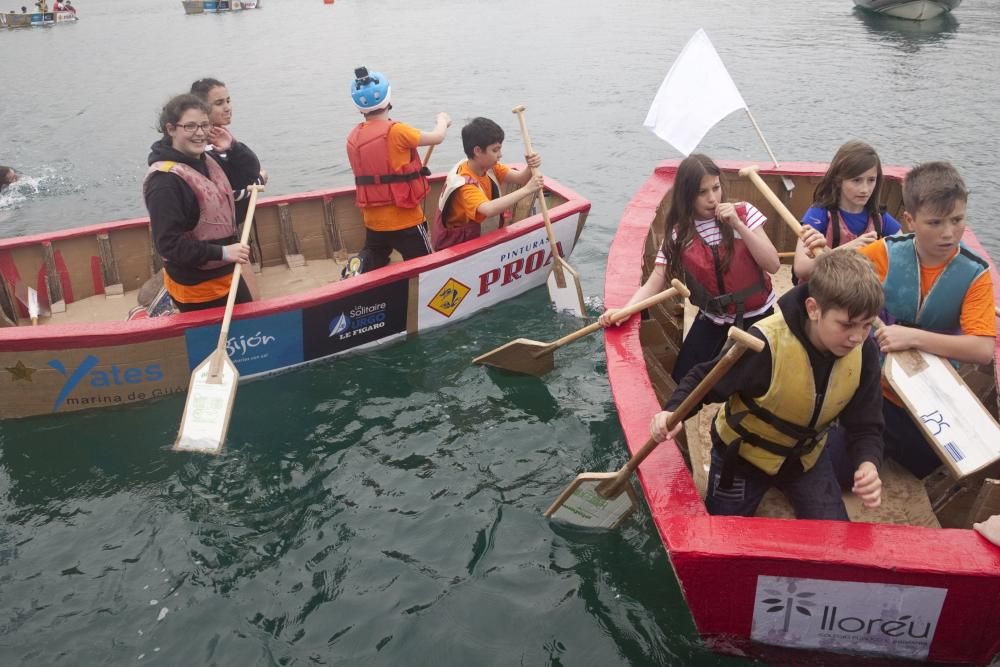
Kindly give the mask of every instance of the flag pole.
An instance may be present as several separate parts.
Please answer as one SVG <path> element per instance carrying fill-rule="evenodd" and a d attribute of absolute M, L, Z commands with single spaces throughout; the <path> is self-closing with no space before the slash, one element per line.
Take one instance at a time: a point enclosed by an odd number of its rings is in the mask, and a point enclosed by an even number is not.
<path fill-rule="evenodd" d="M 744 108 L 756 132 L 773 162 L 775 168 L 779 168 L 779 163 L 763 135 L 748 106 Z"/>
<path fill-rule="evenodd" d="M 779 167 L 779 163 L 763 135 L 748 106 L 745 106 L 744 108 L 756 132 L 773 162 L 776 169 Z M 786 191 L 791 192 L 795 186 L 793 181 L 786 176 L 782 176 L 781 179 Z"/>

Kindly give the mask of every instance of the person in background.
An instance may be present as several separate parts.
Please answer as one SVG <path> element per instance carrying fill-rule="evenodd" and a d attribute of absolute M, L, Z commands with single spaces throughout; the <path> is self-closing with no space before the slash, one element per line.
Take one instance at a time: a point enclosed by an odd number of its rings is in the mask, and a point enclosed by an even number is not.
<path fill-rule="evenodd" d="M 209 119 L 212 125 L 208 135 L 209 144 L 206 151 L 228 161 L 234 170 L 242 167 L 245 171 L 228 171 L 234 190 L 234 197 L 237 223 L 242 225 L 247 213 L 251 185 L 265 185 L 267 181 L 267 172 L 261 168 L 259 160 L 254 152 L 245 144 L 236 140 L 228 128 L 232 121 L 232 104 L 228 89 L 222 81 L 212 78 L 202 78 L 191 85 L 190 92 L 205 101 L 210 110 Z M 219 149 L 219 145 L 229 145 L 228 149 L 224 152 Z"/>
<path fill-rule="evenodd" d="M 815 259 L 806 250 L 810 242 L 815 243 L 816 232 L 824 237 L 828 248 L 832 249 L 843 246 L 858 249 L 886 236 L 891 236 L 900 232 L 900 224 L 890 215 L 880 210 L 880 198 L 883 181 L 881 162 L 875 150 L 863 141 L 851 140 L 839 148 L 826 172 L 814 190 L 812 205 L 803 216 L 802 223 L 808 235 L 797 243 L 793 267 L 795 278 L 805 280 L 810 276 Z"/>
<path fill-rule="evenodd" d="M 650 276 L 623 307 L 629 306 L 654 295 L 666 288 L 672 277 L 683 281 L 691 292 L 690 299 L 700 310 L 681 346 L 672 375 L 677 383 L 696 365 L 714 358 L 722 348 L 732 325 L 745 329 L 772 313 L 776 297 L 768 274 L 774 274 L 780 267 L 778 253 L 763 228 L 767 218 L 755 207 L 748 202 L 726 203 L 720 177 L 722 172 L 711 159 L 701 154 L 692 154 L 683 160 L 678 168 L 671 194 L 671 205 L 665 220 L 665 238 Z M 610 326 L 617 309 L 610 308 L 598 318 L 602 326 Z"/>
<path fill-rule="evenodd" d="M 1 192 L 19 179 L 13 168 L 6 166 L 0 166 L 0 192 Z"/>
<path fill-rule="evenodd" d="M 225 305 L 232 280 L 234 264 L 249 262 L 249 246 L 238 242 L 233 191 L 227 172 L 242 173 L 247 165 L 235 165 L 220 156 L 231 148 L 228 134 L 217 136 L 216 152 L 206 152 L 212 125 L 207 104 L 197 96 L 186 94 L 174 97 L 163 107 L 158 125 L 163 137 L 152 145 L 148 160 L 149 167 L 143 186 L 144 199 L 149 213 L 155 249 L 164 260 L 164 285 L 180 311 L 198 310 Z M 236 297 L 236 304 L 252 300 L 251 293 L 241 278 Z"/>
<path fill-rule="evenodd" d="M 74 14 L 76 13 L 76 9 L 72 6 L 71 1 L 72 0 L 66 0 L 63 4 L 63 9 L 64 11 L 68 11 Z"/>
<path fill-rule="evenodd" d="M 349 267 L 351 275 L 371 271 L 388 264 L 391 252 L 395 249 L 406 259 L 424 256 L 432 251 L 429 235 L 421 204 L 429 190 L 429 185 L 416 148 L 441 144 L 452 121 L 448 113 L 438 112 L 434 129 L 429 132 L 424 132 L 404 123 L 390 119 L 389 113 L 392 108 L 390 83 L 384 74 L 358 67 L 351 85 L 351 97 L 357 109 L 365 119 L 349 133 L 346 144 L 347 155 L 355 178 L 356 191 L 355 204 L 361 211 L 366 230 L 365 245 Z"/>
<path fill-rule="evenodd" d="M 476 117 L 462 128 L 463 149 L 468 159 L 459 162 L 449 172 L 439 199 L 438 211 L 433 224 L 434 249 L 439 250 L 480 236 L 482 223 L 487 219 L 502 214 L 519 201 L 541 190 L 544 181 L 540 175 L 532 177 L 532 169 L 540 168 L 541 160 L 537 154 L 526 156 L 527 168 L 522 169 L 510 168 L 500 162 L 502 143 L 505 137 L 503 129 L 491 119 Z M 522 187 L 504 196 L 500 196 L 500 188 L 506 181 Z"/>
<path fill-rule="evenodd" d="M 849 520 L 828 447 L 828 429 L 836 421 L 843 427 L 853 460 L 853 491 L 868 508 L 880 505 L 882 484 L 878 472 L 883 456 L 879 349 L 868 333 L 884 301 L 880 282 L 865 260 L 852 251 L 840 250 L 827 253 L 817 260 L 812 278 L 783 294 L 773 315 L 755 323 L 748 332 L 766 343 L 762 352 L 744 355 L 714 386 L 700 404 L 723 402 L 711 427 L 712 452 L 705 506 L 710 514 L 752 517 L 768 488 L 776 487 L 788 498 L 799 519 Z M 668 418 L 714 366 L 715 360 L 695 366 L 681 381 L 661 412 L 654 416 L 649 428 L 657 442 L 676 435 L 684 423 L 666 430 Z"/>

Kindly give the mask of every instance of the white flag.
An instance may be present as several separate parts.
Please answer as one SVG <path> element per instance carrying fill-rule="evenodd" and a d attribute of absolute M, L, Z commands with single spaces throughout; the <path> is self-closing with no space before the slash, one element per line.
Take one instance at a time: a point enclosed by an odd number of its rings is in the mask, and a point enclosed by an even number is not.
<path fill-rule="evenodd" d="M 711 127 L 731 113 L 747 106 L 704 30 L 700 28 L 686 45 L 672 66 L 660 87 L 643 124 L 686 156 L 692 152 Z"/>

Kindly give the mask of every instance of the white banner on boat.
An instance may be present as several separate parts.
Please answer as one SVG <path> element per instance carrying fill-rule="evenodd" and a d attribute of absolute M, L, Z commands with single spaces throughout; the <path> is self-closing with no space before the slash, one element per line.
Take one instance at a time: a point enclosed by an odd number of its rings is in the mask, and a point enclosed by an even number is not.
<path fill-rule="evenodd" d="M 533 288 L 544 285 L 551 270 L 551 252 L 544 227 L 510 241 L 487 248 L 467 258 L 421 273 L 419 280 L 418 326 L 421 331 L 463 318 Z M 575 239 L 578 217 L 575 215 L 553 222 L 555 235 L 565 257 L 571 254 Z"/>
<path fill-rule="evenodd" d="M 709 130 L 720 121 L 734 111 L 748 107 L 704 30 L 700 28 L 684 47 L 663 81 L 653 101 L 643 125 L 686 156 L 690 154 Z"/>
<path fill-rule="evenodd" d="M 751 634 L 752 640 L 771 645 L 896 656 L 924 660 L 928 655 L 947 591 L 943 588 L 766 576 L 758 576 Z"/>

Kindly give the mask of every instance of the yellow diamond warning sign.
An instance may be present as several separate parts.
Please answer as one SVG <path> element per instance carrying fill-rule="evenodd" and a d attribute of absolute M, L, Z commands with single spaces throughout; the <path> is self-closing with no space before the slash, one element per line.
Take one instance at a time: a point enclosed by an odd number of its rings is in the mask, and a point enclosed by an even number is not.
<path fill-rule="evenodd" d="M 426 306 L 448 318 L 452 315 L 466 296 L 470 291 L 469 287 L 450 277 Z"/>

